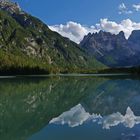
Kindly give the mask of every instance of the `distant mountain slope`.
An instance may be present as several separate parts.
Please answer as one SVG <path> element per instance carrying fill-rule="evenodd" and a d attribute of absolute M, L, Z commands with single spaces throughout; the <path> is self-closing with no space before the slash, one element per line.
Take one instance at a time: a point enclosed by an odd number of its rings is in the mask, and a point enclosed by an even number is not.
<path fill-rule="evenodd" d="M 92 69 L 93 70 L 106 67 L 95 59 L 88 56 L 86 52 L 75 43 L 66 38 L 63 37 L 57 33 L 50 30 L 43 22 L 21 10 L 18 4 L 9 2 L 0 2 L 0 72 L 8 73 L 6 72 L 23 74 L 24 73 L 37 73 L 39 70 L 44 73 L 50 73 L 69 72 L 86 71 Z"/>
<path fill-rule="evenodd" d="M 91 34 L 86 35 L 83 40 L 80 44 L 82 49 L 83 48 L 86 49 L 88 53 L 95 57 L 101 62 L 110 67 L 133 67 L 140 66 L 140 31 L 133 31 L 131 35 L 128 40 L 125 37 L 123 32 L 121 32 L 117 35 L 114 35 L 110 33 L 101 31 L 99 33 Z"/>

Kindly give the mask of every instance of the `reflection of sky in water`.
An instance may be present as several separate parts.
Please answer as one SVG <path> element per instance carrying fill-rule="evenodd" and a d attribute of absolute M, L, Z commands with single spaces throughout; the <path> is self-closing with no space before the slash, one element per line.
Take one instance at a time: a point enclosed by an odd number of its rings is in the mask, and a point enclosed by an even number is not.
<path fill-rule="evenodd" d="M 87 112 L 81 104 L 79 104 L 69 110 L 63 113 L 59 116 L 55 118 L 50 121 L 49 125 L 47 125 L 37 133 L 32 136 L 27 140 L 140 140 L 140 124 L 140 117 L 135 115 L 131 108 L 129 107 L 127 108 L 123 116 L 120 112 L 112 113 L 114 114 L 104 116 L 99 114 L 91 114 Z"/>
<path fill-rule="evenodd" d="M 29 138 L 29 140 L 140 140 L 140 104 L 139 106 L 140 98 L 140 80 L 131 80 L 127 79 L 123 80 L 111 80 L 99 81 L 99 86 L 95 81 L 91 81 L 87 84 L 85 89 L 83 88 L 83 84 L 77 84 L 82 86 L 77 91 L 82 91 L 88 95 L 84 97 L 79 102 L 74 103 L 76 95 L 77 97 L 77 92 L 75 92 L 72 98 L 73 104 L 79 104 L 75 106 L 69 110 L 69 112 L 67 108 L 64 111 L 59 113 L 60 116 L 56 115 L 55 118 L 52 117 L 48 125 L 48 122 L 45 127 Z M 74 92 L 68 93 L 72 90 L 68 90 L 67 95 L 70 95 Z M 94 82 L 96 85 L 94 88 Z"/>
<path fill-rule="evenodd" d="M 68 124 L 69 127 L 75 127 L 83 124 L 89 121 L 97 122 L 97 123 L 102 125 L 104 129 L 109 129 L 114 126 L 116 126 L 120 124 L 123 124 L 125 127 L 132 128 L 137 124 L 140 124 L 140 118 L 139 116 L 135 116 L 133 112 L 130 107 L 127 108 L 126 113 L 127 114 L 123 115 L 122 114 L 118 112 L 107 116 L 102 116 L 98 114 L 94 114 L 94 112 L 92 115 L 85 111 L 85 110 L 80 103 L 79 105 L 78 105 L 74 107 L 69 111 L 65 112 L 61 115 L 58 117 L 51 120 L 50 123 L 56 124 L 60 124 L 65 125 L 63 124 Z"/>

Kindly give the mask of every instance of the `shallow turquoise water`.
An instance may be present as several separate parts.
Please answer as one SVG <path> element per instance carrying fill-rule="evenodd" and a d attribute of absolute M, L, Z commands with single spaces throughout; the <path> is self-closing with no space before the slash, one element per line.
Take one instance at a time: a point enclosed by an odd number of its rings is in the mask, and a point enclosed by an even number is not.
<path fill-rule="evenodd" d="M 7 78 L 0 79 L 0 111 L 1 109 L 0 118 L 0 140 L 139 140 L 140 138 L 140 79 L 128 76 L 113 75 L 102 77 L 97 77 L 91 76 L 84 75 L 86 76 L 75 76 L 37 77 L 29 77 Z"/>

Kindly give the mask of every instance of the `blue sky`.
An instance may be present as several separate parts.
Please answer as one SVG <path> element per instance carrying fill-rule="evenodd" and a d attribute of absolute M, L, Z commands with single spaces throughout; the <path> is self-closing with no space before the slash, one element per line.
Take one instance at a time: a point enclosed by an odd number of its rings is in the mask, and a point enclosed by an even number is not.
<path fill-rule="evenodd" d="M 140 14 L 139 12 L 131 14 L 129 14 L 123 15 L 125 14 L 119 15 L 118 12 L 118 8 L 119 4 L 124 3 L 129 7 L 131 7 L 132 4 L 136 4 L 140 3 L 140 0 L 93 0 L 14 0 L 16 1 L 20 4 L 22 8 L 31 14 L 38 17 L 46 23 L 50 25 L 55 24 L 65 23 L 68 21 L 73 21 L 81 23 L 81 24 L 90 25 L 97 23 L 102 18 L 107 18 L 110 20 L 116 21 L 120 21 L 126 18 L 129 18 L 135 21 L 140 21 L 140 17 L 139 19 Z"/>
<path fill-rule="evenodd" d="M 121 31 L 124 31 L 126 39 L 127 38 L 128 38 L 134 29 L 135 30 L 140 30 L 140 0 L 13 0 L 19 3 L 23 10 L 24 10 L 34 16 L 37 17 L 43 21 L 48 25 L 49 25 L 50 29 L 59 33 L 63 36 L 67 37 L 76 42 L 79 43 L 83 38 L 86 35 L 90 32 L 92 33 L 97 32 L 101 30 L 112 33 L 113 34 L 117 34 Z"/>

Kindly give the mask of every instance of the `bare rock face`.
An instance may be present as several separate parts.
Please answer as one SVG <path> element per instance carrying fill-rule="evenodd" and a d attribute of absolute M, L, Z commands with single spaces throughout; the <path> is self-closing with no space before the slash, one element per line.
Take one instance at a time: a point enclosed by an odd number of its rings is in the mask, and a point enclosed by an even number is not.
<path fill-rule="evenodd" d="M 11 13 L 11 14 L 15 13 L 20 12 L 22 11 L 18 3 L 14 2 L 16 3 L 14 3 L 9 0 L 0 0 L 0 9 L 2 9 Z"/>
<path fill-rule="evenodd" d="M 82 70 L 97 69 L 106 67 L 101 63 L 94 58 L 92 60 L 83 49 L 81 49 L 79 45 L 73 42 L 67 38 L 63 37 L 56 32 L 51 31 L 47 25 L 37 18 L 32 16 L 21 9 L 17 3 L 13 3 L 7 0 L 6 1 L 0 0 L 0 65 L 0 70 L 5 68 L 11 71 L 10 69 L 13 68 L 18 70 L 26 67 L 30 69 L 35 68 L 40 68 L 48 72 L 70 72 Z"/>
<path fill-rule="evenodd" d="M 140 66 L 140 31 L 133 31 L 131 35 L 128 40 L 125 37 L 123 32 L 122 31 L 117 35 L 112 34 L 107 32 L 101 31 L 98 33 L 88 34 L 88 35 L 84 37 L 83 41 L 81 41 L 80 45 L 83 49 L 84 47 L 90 55 L 94 56 L 100 61 L 106 65 L 107 65 L 110 67 L 127 67 L 136 66 Z"/>

